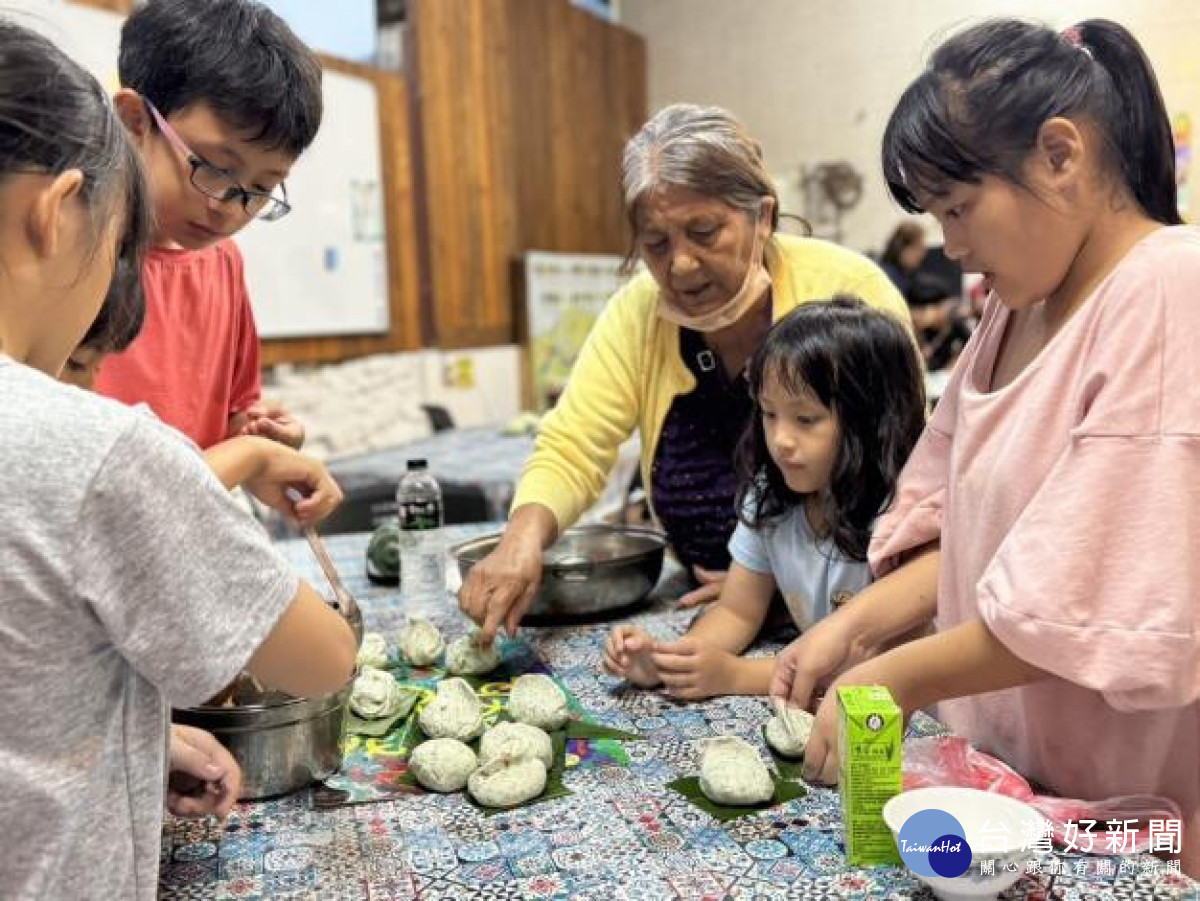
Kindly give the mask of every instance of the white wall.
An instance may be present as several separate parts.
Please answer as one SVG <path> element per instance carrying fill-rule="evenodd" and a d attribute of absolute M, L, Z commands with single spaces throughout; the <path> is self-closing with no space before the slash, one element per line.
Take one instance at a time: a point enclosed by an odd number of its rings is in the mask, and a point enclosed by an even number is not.
<path fill-rule="evenodd" d="M 802 210 L 794 182 L 800 165 L 844 158 L 866 177 L 864 200 L 843 221 L 846 244 L 862 249 L 878 249 L 903 213 L 888 199 L 879 170 L 878 152 L 883 130 L 897 96 L 919 72 L 929 52 L 951 28 L 978 16 L 1017 15 L 1041 20 L 1058 29 L 1087 17 L 1109 17 L 1129 27 L 1144 45 L 1159 75 L 1169 112 L 1189 111 L 1196 128 L 1200 123 L 1200 4 L 1189 0 L 1062 0 L 1054 4 L 1019 0 L 839 0 L 621 0 L 621 23 L 643 34 L 647 40 L 649 109 L 680 101 L 721 104 L 735 113 L 761 142 L 769 169 L 778 176 L 784 209 Z M 1192 185 L 1192 218 L 1200 218 L 1200 185 Z"/>
<path fill-rule="evenodd" d="M 445 406 L 459 426 L 502 424 L 512 419 L 521 409 L 520 349 L 513 344 L 465 350 L 430 350 L 421 352 L 423 370 L 422 383 L 425 401 Z M 471 384 L 457 383 L 464 370 L 470 373 Z M 470 361 L 466 368 L 461 365 L 463 360 Z"/>

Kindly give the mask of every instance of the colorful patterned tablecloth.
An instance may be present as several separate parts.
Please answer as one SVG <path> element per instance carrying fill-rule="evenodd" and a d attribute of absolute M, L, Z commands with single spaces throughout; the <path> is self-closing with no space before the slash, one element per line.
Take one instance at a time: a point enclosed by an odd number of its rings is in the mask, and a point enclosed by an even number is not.
<path fill-rule="evenodd" d="M 735 733 L 757 743 L 768 709 L 760 699 L 733 697 L 683 705 L 657 693 L 629 689 L 598 668 L 608 625 L 523 629 L 523 636 L 596 722 L 642 733 L 646 740 L 625 743 L 629 765 L 568 769 L 563 779 L 572 795 L 486 818 L 459 796 L 418 795 L 331 809 L 316 809 L 308 792 L 266 802 L 239 804 L 223 828 L 213 822 L 168 820 L 163 836 L 160 894 L 163 899 L 368 899 L 379 901 L 418 899 L 647 899 L 932 899 L 904 868 L 852 869 L 845 863 L 837 792 L 821 788 L 780 807 L 722 825 L 664 786 L 699 769 L 698 738 Z M 1066 873 L 1025 875 L 1004 898 L 1055 899 L 1197 899 L 1200 889 L 1153 858 L 1073 858 L 1057 855 L 1047 863 Z M 392 642 L 407 613 L 421 611 L 455 635 L 466 628 L 452 598 L 401 599 L 396 590 L 373 587 L 364 576 L 365 534 L 328 538 L 329 548 L 346 582 L 364 609 L 368 629 L 385 633 Z M 682 633 L 691 617 L 668 604 L 680 589 L 667 578 L 654 595 L 659 599 L 634 619 L 648 631 L 664 636 Z M 284 542 L 283 551 L 315 585 L 323 584 L 304 542 Z M 449 528 L 450 540 L 463 540 L 495 526 Z M 917 716 L 909 734 L 937 730 L 934 721 Z"/>

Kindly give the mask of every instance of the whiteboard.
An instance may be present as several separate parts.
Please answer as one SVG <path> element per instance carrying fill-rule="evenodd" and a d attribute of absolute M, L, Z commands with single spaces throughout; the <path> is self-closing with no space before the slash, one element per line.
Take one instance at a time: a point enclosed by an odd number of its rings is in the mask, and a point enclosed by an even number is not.
<path fill-rule="evenodd" d="M 293 211 L 277 222 L 253 221 L 236 239 L 245 256 L 248 285 L 260 334 L 266 338 L 387 332 L 389 325 L 388 287 L 377 95 L 374 83 L 328 70 L 323 76 L 324 110 L 322 125 L 313 144 L 298 160 L 286 185 Z"/>
<path fill-rule="evenodd" d="M 312 146 L 299 158 L 286 185 L 293 212 L 275 223 L 253 222 L 235 238 L 245 256 L 246 276 L 259 331 L 263 338 L 382 333 L 389 329 L 388 285 L 377 93 L 371 81 L 326 70 L 323 79 L 324 115 L 321 128 Z M 117 64 L 121 15 L 57 0 L 4 0 L 0 12 L 46 35 L 93 73 L 110 92 L 118 89 Z"/>

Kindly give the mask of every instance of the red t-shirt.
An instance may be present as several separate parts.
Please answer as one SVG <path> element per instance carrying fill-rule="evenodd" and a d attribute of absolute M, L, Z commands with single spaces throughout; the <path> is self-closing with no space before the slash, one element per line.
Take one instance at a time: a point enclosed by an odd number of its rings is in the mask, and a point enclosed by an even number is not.
<path fill-rule="evenodd" d="M 244 277 L 243 259 L 234 242 L 227 240 L 201 251 L 154 249 L 147 256 L 141 274 L 146 300 L 146 317 L 142 332 L 125 352 L 109 356 L 101 364 L 94 388 L 100 393 L 128 404 L 146 402 L 160 419 L 177 428 L 205 449 L 226 438 L 229 417 L 258 401 L 261 391 L 258 337 Z"/>

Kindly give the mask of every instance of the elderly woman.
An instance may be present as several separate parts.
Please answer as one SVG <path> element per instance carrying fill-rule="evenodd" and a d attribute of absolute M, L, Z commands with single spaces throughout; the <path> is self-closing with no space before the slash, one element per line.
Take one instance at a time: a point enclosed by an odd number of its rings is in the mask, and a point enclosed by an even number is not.
<path fill-rule="evenodd" d="M 535 449 L 518 487 L 509 524 L 496 550 L 471 570 L 459 596 L 462 610 L 483 626 L 483 639 L 490 643 L 502 623 L 511 634 L 531 604 L 542 574 L 542 552 L 585 511 L 602 490 L 621 444 L 637 428 L 642 438 L 641 473 L 651 507 L 681 561 L 704 585 L 683 602 L 714 599 L 729 561 L 727 546 L 735 525 L 733 451 L 753 409 L 742 371 L 773 322 L 806 301 L 852 293 L 908 322 L 906 305 L 885 274 L 866 258 L 824 241 L 777 234 L 778 199 L 757 144 L 725 109 L 678 104 L 658 112 L 626 145 L 623 164 L 625 206 L 634 237 L 633 251 L 647 268 L 613 297 L 591 331 L 561 398 L 544 420 Z"/>

